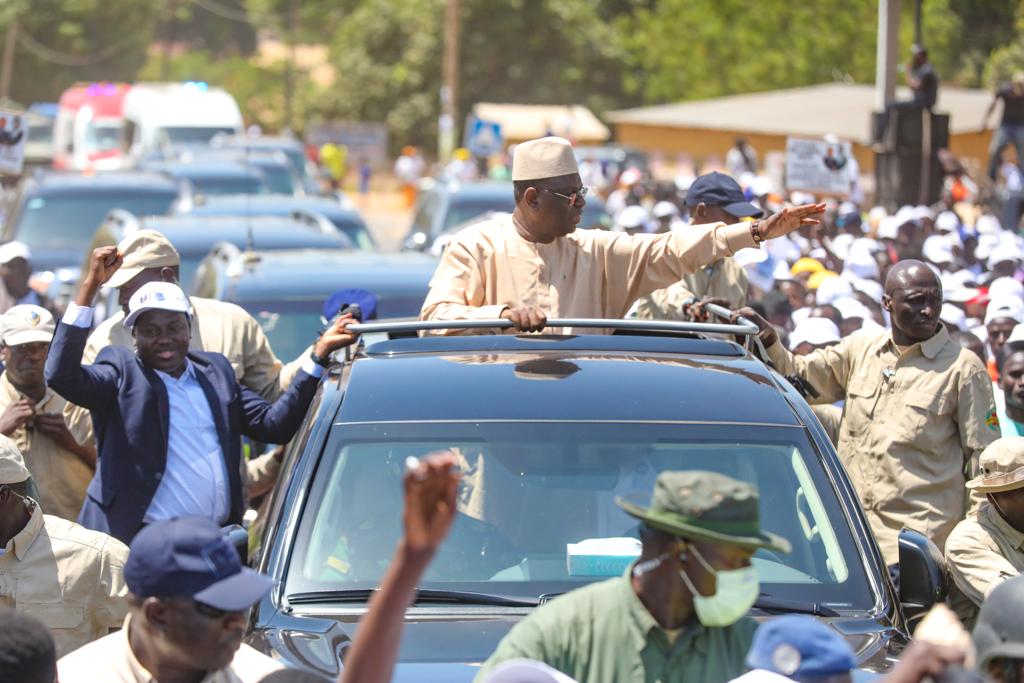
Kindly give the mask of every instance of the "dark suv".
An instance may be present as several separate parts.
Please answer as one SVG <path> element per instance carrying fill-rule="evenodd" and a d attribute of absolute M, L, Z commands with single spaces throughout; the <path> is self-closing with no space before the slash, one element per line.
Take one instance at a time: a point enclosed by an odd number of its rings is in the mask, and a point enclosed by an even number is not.
<path fill-rule="evenodd" d="M 645 500 L 659 471 L 710 470 L 755 483 L 760 489 L 762 526 L 789 539 L 793 550 L 788 556 L 762 550 L 753 557 L 763 590 L 752 614 L 808 613 L 825 621 L 850 641 L 865 675 L 886 671 L 907 641 L 910 621 L 944 594 L 944 574 L 934 545 L 908 530 L 901 535 L 902 593 L 895 590 L 846 474 L 819 422 L 794 387 L 736 343 L 692 331 L 740 329 L 642 321 L 592 321 L 594 326 L 646 330 L 647 335 L 491 335 L 395 339 L 370 344 L 325 381 L 301 431 L 289 446 L 281 480 L 269 508 L 255 564 L 280 583 L 253 611 L 248 642 L 290 664 L 335 675 L 401 533 L 401 479 L 406 458 L 452 448 L 460 458 L 463 475 L 458 514 L 452 532 L 423 579 L 415 604 L 408 610 L 395 681 L 469 681 L 510 628 L 534 607 L 575 588 L 622 573 L 639 549 L 637 525 L 613 501 L 620 496 Z"/>

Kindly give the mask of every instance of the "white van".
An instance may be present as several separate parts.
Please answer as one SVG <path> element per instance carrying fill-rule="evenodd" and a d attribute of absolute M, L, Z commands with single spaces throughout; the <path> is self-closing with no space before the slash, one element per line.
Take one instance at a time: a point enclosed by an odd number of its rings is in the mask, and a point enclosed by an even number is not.
<path fill-rule="evenodd" d="M 235 99 L 226 91 L 200 82 L 179 83 L 140 83 L 133 86 L 124 99 L 124 145 L 129 158 L 133 163 L 145 156 L 174 145 L 206 145 L 218 134 L 240 134 L 244 130 L 242 116 Z"/>

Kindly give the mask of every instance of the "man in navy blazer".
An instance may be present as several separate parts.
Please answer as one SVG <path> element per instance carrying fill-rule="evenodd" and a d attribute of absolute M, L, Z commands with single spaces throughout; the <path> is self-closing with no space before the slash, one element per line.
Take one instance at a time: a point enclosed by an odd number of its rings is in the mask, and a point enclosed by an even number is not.
<path fill-rule="evenodd" d="M 200 515 L 220 524 L 241 523 L 243 503 L 240 475 L 242 434 L 264 443 L 287 443 L 300 426 L 332 352 L 354 342 L 357 337 L 346 330 L 352 316 L 343 316 L 318 338 L 311 354 L 285 393 L 272 404 L 237 382 L 231 364 L 221 353 L 189 352 L 191 309 L 187 295 L 174 283 L 151 282 L 132 295 L 124 325 L 132 330 L 137 352 L 116 345 L 102 349 L 92 365 L 80 364 L 92 321 L 92 302 L 97 292 L 122 264 L 116 245 L 94 250 L 89 270 L 74 303 L 70 305 L 52 341 L 45 372 L 48 385 L 67 400 L 91 410 L 98 447 L 97 467 L 77 522 L 128 543 L 144 525 L 176 517 Z"/>

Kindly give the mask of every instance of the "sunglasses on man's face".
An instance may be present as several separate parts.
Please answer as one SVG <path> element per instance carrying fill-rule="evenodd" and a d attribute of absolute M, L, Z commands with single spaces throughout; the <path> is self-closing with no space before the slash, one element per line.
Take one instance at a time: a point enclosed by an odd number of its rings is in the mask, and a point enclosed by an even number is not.
<path fill-rule="evenodd" d="M 219 609 L 196 600 L 193 600 L 193 604 L 196 612 L 202 616 L 214 620 L 219 620 L 236 613 L 233 611 Z"/>
<path fill-rule="evenodd" d="M 562 199 L 566 200 L 569 206 L 573 206 L 577 203 L 577 199 L 584 199 L 590 189 L 586 186 L 582 186 L 578 189 L 570 194 L 565 194 L 553 191 L 542 187 L 541 190 Z"/>

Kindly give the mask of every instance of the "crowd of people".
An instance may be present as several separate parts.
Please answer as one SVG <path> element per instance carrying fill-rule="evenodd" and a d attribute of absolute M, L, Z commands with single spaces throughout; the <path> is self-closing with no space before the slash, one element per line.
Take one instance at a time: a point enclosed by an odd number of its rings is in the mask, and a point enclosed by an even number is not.
<path fill-rule="evenodd" d="M 431 334 L 461 334 L 457 321 L 506 319 L 512 333 L 541 333 L 552 318 L 708 320 L 711 302 L 757 323 L 765 358 L 804 394 L 837 448 L 895 586 L 900 584 L 898 534 L 906 526 L 924 533 L 945 555 L 952 580 L 949 611 L 931 614 L 887 680 L 914 683 L 950 673 L 1016 682 L 1024 660 L 1024 633 L 1014 617 L 1024 605 L 1024 328 L 1024 239 L 989 206 L 956 197 L 951 184 L 938 204 L 895 210 L 792 193 L 785 197 L 754 174 L 757 156 L 740 144 L 732 162 L 747 169 L 743 179 L 712 171 L 683 186 L 656 187 L 641 169 L 623 169 L 606 199 L 616 230 L 576 230 L 589 191 L 569 140 L 547 136 L 515 147 L 510 170 L 516 211 L 482 220 L 452 237 L 438 265 L 420 317 L 454 323 Z M 265 444 L 286 444 L 299 428 L 334 353 L 355 343 L 353 302 L 338 297 L 324 330 L 310 330 L 310 348 L 286 364 L 275 356 L 258 324 L 238 306 L 187 296 L 178 282 L 180 260 L 174 245 L 158 232 L 142 229 L 115 246 L 95 249 L 73 302 L 62 312 L 27 287 L 32 254 L 17 242 L 0 246 L 0 535 L 0 607 L 0 649 L 0 681 L 249 681 L 322 680 L 282 666 L 243 643 L 246 610 L 272 589 L 272 581 L 245 567 L 221 527 L 241 522 L 255 495 L 272 488 L 280 470 L 280 450 L 246 458 L 242 438 Z M 646 505 L 616 501 L 640 526 L 642 551 L 625 575 L 575 590 L 536 609 L 514 627 L 479 671 L 478 682 L 705 681 L 848 678 L 857 661 L 847 641 L 808 617 L 778 617 L 759 626 L 747 616 L 760 586 L 750 558 L 760 548 L 785 556 L 790 542 L 761 527 L 756 486 L 712 471 L 661 472 Z M 344 683 L 390 681 L 406 609 L 454 518 L 460 476 L 454 455 L 440 452 L 410 463 L 405 479 L 404 533 L 344 663 Z M 96 297 L 102 287 L 117 290 L 118 310 L 94 327 Z"/>

